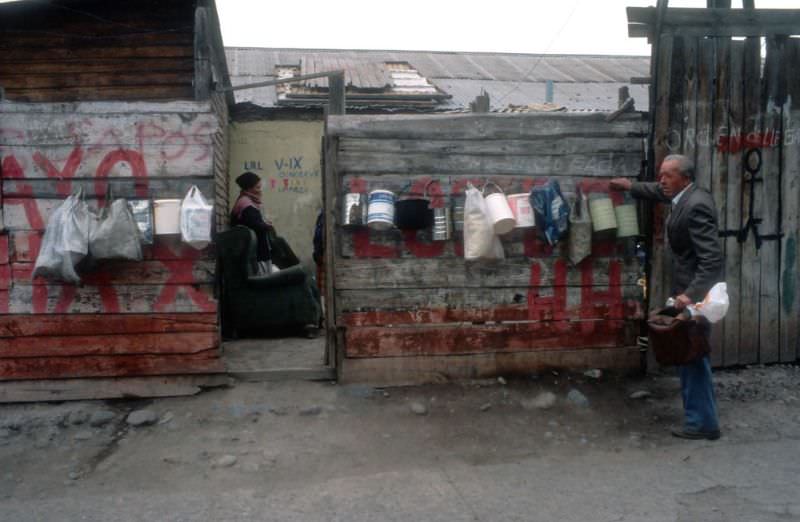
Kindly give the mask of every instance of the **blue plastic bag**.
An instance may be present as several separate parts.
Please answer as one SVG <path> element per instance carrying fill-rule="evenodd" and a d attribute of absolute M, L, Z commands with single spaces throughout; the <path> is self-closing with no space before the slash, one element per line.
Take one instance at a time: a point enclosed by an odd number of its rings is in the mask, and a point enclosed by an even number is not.
<path fill-rule="evenodd" d="M 544 240 L 553 247 L 566 235 L 569 225 L 569 206 L 562 194 L 558 182 L 553 180 L 549 180 L 546 184 L 533 188 L 529 196 L 531 206 L 534 210 L 535 220 Z"/>

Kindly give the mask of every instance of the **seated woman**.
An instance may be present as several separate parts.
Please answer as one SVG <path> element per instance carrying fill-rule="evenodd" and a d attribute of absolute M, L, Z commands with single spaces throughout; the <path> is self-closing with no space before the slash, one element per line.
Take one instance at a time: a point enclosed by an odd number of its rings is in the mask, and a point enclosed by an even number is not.
<path fill-rule="evenodd" d="M 254 231 L 257 239 L 257 258 L 260 274 L 267 274 L 271 273 L 271 250 L 268 236 L 270 232 L 274 232 L 274 228 L 270 222 L 264 220 L 261 209 L 261 199 L 262 189 L 261 180 L 258 175 L 248 171 L 238 176 L 235 180 L 241 191 L 235 203 L 231 213 L 231 222 L 232 226 L 243 225 Z"/>
<path fill-rule="evenodd" d="M 258 175 L 251 172 L 245 172 L 239 176 L 235 180 L 241 191 L 231 211 L 231 226 L 243 225 L 254 231 L 257 241 L 256 257 L 259 275 L 268 275 L 279 269 L 283 270 L 300 264 L 299 260 L 285 240 L 277 235 L 271 222 L 263 218 L 261 207 L 261 180 Z M 313 276 L 306 274 L 307 293 L 309 304 L 302 309 L 306 310 L 320 310 L 319 296 Z M 304 327 L 309 337 L 316 337 L 319 325 L 311 322 Z M 297 269 L 306 272 L 304 268 L 298 266 Z M 315 316 L 319 315 L 318 311 Z"/>

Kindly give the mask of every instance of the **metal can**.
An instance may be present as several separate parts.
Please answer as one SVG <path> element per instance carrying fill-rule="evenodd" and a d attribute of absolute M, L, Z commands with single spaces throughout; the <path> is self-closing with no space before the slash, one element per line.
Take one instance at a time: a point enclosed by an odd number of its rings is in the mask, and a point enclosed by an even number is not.
<path fill-rule="evenodd" d="M 435 241 L 445 241 L 451 239 L 452 233 L 451 209 L 448 207 L 433 208 L 433 220 L 432 239 Z"/>
<path fill-rule="evenodd" d="M 463 196 L 454 199 L 453 202 L 452 213 L 452 217 L 453 229 L 458 232 L 463 232 L 464 222 L 464 213 L 465 199 Z"/>
<path fill-rule="evenodd" d="M 366 224 L 366 216 L 367 208 L 364 195 L 360 193 L 347 193 L 344 197 L 344 201 L 342 219 L 342 226 L 361 226 Z"/>

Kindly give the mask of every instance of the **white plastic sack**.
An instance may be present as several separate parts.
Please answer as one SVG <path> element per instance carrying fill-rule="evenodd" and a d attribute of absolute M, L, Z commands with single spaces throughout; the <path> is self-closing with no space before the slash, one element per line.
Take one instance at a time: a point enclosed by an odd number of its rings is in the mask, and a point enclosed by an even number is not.
<path fill-rule="evenodd" d="M 715 323 L 723 319 L 727 312 L 729 307 L 729 297 L 727 291 L 727 286 L 725 282 L 721 282 L 715 284 L 709 291 L 702 302 L 689 306 L 690 312 L 694 315 L 703 315 L 710 323 Z"/>
<path fill-rule="evenodd" d="M 464 256 L 466 260 L 487 259 L 501 259 L 505 257 L 502 245 L 499 239 L 494 233 L 494 229 L 488 217 L 488 210 L 483 196 L 480 191 L 468 183 L 465 193 L 464 220 L 463 234 L 464 238 Z"/>
<path fill-rule="evenodd" d="M 138 261 L 142 259 L 142 250 L 139 235 L 139 228 L 125 199 L 112 200 L 109 196 L 107 206 L 101 210 L 97 223 L 91 229 L 89 239 L 89 252 L 94 259 L 124 259 Z"/>
<path fill-rule="evenodd" d="M 201 192 L 196 186 L 192 186 L 189 190 L 181 203 L 180 214 L 180 228 L 182 241 L 197 249 L 201 249 L 207 246 L 211 240 L 211 227 L 213 212 L 213 206 L 207 203 Z"/>
<path fill-rule="evenodd" d="M 52 213 L 47 224 L 38 256 L 34 268 L 33 277 L 39 276 L 52 279 L 58 279 L 77 284 L 81 281 L 74 267 L 88 254 L 89 233 L 91 217 L 88 207 L 83 198 L 83 190 L 79 188 L 71 195 Z"/>

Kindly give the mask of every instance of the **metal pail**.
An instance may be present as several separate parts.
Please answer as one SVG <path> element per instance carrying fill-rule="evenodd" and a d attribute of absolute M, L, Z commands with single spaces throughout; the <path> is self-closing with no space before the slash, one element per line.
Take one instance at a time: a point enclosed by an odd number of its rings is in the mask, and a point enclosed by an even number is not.
<path fill-rule="evenodd" d="M 367 221 L 368 226 L 376 230 L 387 230 L 394 227 L 395 205 L 396 196 L 393 192 L 386 190 L 375 190 L 369 193 Z"/>

